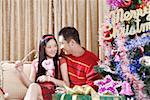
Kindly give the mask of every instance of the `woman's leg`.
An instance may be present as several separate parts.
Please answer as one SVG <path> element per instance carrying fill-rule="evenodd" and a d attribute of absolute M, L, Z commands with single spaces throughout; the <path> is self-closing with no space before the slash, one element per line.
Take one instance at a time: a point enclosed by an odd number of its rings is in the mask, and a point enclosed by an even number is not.
<path fill-rule="evenodd" d="M 30 85 L 25 96 L 24 100 L 40 100 L 38 99 L 43 100 L 42 93 L 40 85 L 36 83 L 34 83 L 30 84 Z"/>

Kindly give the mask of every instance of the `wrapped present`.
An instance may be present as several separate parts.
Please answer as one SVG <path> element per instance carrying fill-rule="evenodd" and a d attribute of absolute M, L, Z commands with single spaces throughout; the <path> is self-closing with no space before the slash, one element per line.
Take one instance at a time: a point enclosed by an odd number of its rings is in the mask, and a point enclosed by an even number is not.
<path fill-rule="evenodd" d="M 108 95 L 104 95 L 93 98 L 89 95 L 83 95 L 79 94 L 81 95 L 76 95 L 75 99 L 74 97 L 74 93 L 73 95 L 69 94 L 62 94 L 58 93 L 53 95 L 53 100 L 126 100 L 125 96 L 120 96 Z"/>
<path fill-rule="evenodd" d="M 125 100 L 125 97 L 123 96 L 107 95 L 103 95 L 99 96 L 97 92 L 91 87 L 87 85 L 79 86 L 75 85 L 77 86 L 72 87 L 74 88 L 70 88 L 66 86 L 63 87 L 66 89 L 66 93 L 57 93 L 53 95 L 53 100 L 106 100 L 104 99 L 111 100 Z"/>
<path fill-rule="evenodd" d="M 64 98 L 67 94 L 71 95 L 71 99 L 73 100 L 77 100 L 77 97 L 80 95 L 86 95 L 86 98 L 90 98 L 87 96 L 89 96 L 93 99 L 99 97 L 99 96 L 95 90 L 90 86 L 86 85 L 80 86 L 76 85 L 72 88 L 67 87 L 69 86 L 64 85 L 64 87 L 66 90 L 65 89 L 66 92 L 62 95 L 61 96 L 60 100 L 64 100 Z M 69 98 L 70 98 L 70 96 L 66 96 Z M 58 91 L 57 93 L 59 94 Z"/>

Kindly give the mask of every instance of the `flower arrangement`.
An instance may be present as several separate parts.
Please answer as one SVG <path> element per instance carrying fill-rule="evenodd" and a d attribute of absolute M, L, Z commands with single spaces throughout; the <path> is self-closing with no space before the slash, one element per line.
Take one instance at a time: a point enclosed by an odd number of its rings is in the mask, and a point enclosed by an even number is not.
<path fill-rule="evenodd" d="M 142 6 L 150 1 L 148 0 L 107 0 L 107 2 L 110 6 L 112 9 L 119 8 L 117 7 L 122 8 L 126 8 L 133 9 L 141 7 L 144 7 Z"/>
<path fill-rule="evenodd" d="M 114 81 L 110 75 L 106 75 L 104 79 L 98 80 L 97 80 L 93 83 L 99 87 L 98 92 L 99 95 L 111 94 L 112 95 L 119 95 L 117 88 L 121 86 L 121 82 L 117 81 Z"/>

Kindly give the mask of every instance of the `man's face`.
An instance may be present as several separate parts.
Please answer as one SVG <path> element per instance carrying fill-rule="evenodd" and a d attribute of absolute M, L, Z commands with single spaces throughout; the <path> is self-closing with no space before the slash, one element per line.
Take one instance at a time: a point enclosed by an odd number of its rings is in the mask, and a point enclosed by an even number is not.
<path fill-rule="evenodd" d="M 63 36 L 59 36 L 58 41 L 59 41 L 60 49 L 63 50 L 64 53 L 67 54 L 71 54 L 71 50 L 70 43 L 69 43 L 65 40 Z"/>

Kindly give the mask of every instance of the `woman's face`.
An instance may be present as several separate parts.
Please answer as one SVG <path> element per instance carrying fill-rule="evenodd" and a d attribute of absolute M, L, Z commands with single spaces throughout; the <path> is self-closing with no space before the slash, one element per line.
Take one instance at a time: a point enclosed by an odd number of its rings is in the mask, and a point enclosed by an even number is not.
<path fill-rule="evenodd" d="M 56 42 L 54 39 L 50 39 L 47 43 L 45 49 L 45 50 L 47 57 L 51 58 L 55 57 L 56 54 L 58 49 Z"/>

